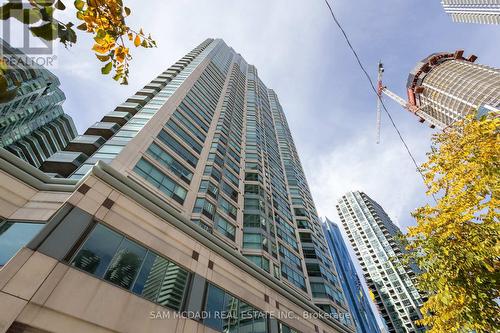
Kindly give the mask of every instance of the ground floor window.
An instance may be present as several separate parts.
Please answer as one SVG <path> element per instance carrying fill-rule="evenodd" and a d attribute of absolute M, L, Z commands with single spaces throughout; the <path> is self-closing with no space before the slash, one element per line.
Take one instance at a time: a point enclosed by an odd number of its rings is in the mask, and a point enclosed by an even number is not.
<path fill-rule="evenodd" d="M 190 275 L 186 270 L 169 260 L 101 224 L 97 224 L 95 228 L 91 231 L 84 243 L 71 260 L 71 265 L 133 292 L 151 301 L 178 311 L 182 308 Z"/>
<path fill-rule="evenodd" d="M 207 293 L 205 305 L 205 310 L 208 316 L 204 320 L 204 324 L 219 332 L 244 333 L 268 333 L 268 324 L 266 314 L 260 310 L 241 300 L 228 293 L 222 289 L 214 285 L 209 283 Z"/>
<path fill-rule="evenodd" d="M 24 246 L 43 228 L 44 224 L 40 223 L 10 221 L 9 221 L 0 222 L 0 266 L 4 265 Z"/>

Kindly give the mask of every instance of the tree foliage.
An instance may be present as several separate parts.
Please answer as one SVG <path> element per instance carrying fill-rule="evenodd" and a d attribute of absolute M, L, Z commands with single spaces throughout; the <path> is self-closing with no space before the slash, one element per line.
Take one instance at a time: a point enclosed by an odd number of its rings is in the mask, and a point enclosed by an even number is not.
<path fill-rule="evenodd" d="M 126 24 L 126 18 L 131 14 L 131 10 L 123 5 L 122 0 L 76 0 L 73 5 L 79 25 L 75 28 L 93 35 L 94 41 L 93 50 L 98 58 L 103 64 L 101 70 L 102 74 L 108 74 L 114 69 L 113 78 L 123 84 L 128 84 L 129 63 L 132 58 L 128 44 L 138 47 L 148 48 L 155 47 L 156 43 L 150 36 L 145 34 L 142 29 L 135 31 Z M 27 25 L 33 35 L 47 41 L 58 40 L 67 47 L 77 42 L 77 35 L 72 22 L 64 23 L 55 18 L 57 11 L 66 10 L 65 1 L 57 0 L 31 0 L 24 2 L 17 0 L 10 0 L 0 7 L 0 19 L 4 20 L 13 18 Z"/>
<path fill-rule="evenodd" d="M 428 298 L 421 309 L 423 317 L 420 324 L 430 327 L 430 333 L 473 332 L 498 332 L 500 328 L 499 288 L 500 248 L 499 200 L 500 150 L 499 130 L 500 119 L 492 117 L 477 119 L 471 116 L 463 121 L 457 123 L 448 131 L 434 136 L 432 149 L 428 156 L 428 161 L 422 165 L 426 182 L 429 187 L 428 195 L 436 195 L 436 204 L 418 208 L 413 214 L 417 221 L 417 226 L 409 228 L 407 239 L 411 255 L 423 272 L 417 279 L 419 288 L 426 293 Z"/>
<path fill-rule="evenodd" d="M 19 82 L 14 80 L 14 86 L 10 86 L 7 79 L 6 75 L 8 75 L 10 68 L 4 60 L 0 58 L 0 103 L 4 103 L 14 99 L 17 93 L 17 89 L 20 84 Z"/>

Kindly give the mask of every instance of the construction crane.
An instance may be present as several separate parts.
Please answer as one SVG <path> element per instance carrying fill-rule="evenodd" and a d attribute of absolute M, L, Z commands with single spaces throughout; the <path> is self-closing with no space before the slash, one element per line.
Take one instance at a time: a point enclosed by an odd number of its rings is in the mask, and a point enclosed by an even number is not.
<path fill-rule="evenodd" d="M 387 87 L 383 85 L 382 79 L 384 71 L 383 63 L 379 62 L 378 67 L 377 103 L 377 110 L 376 141 L 378 145 L 380 142 L 382 101 L 383 95 L 387 96 L 393 100 L 405 109 L 414 114 L 418 116 L 421 123 L 427 121 L 431 124 L 430 127 L 432 128 L 436 127 L 432 124 L 436 121 L 430 117 L 419 109 L 418 106 L 409 103 L 404 99 L 388 89 Z"/>
<path fill-rule="evenodd" d="M 378 94 L 377 101 L 377 112 L 376 133 L 376 143 L 378 144 L 380 143 L 381 125 L 381 114 L 382 94 L 383 90 L 382 79 L 382 75 L 384 71 L 383 64 L 379 61 L 378 68 L 378 77 L 377 96 Z"/>

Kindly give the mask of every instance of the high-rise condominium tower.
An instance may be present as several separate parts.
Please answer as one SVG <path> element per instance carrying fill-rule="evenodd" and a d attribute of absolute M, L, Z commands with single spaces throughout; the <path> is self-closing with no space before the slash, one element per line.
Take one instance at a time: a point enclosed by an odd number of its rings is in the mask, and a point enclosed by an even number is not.
<path fill-rule="evenodd" d="M 345 295 L 355 323 L 357 333 L 379 333 L 381 332 L 378 326 L 377 321 L 371 307 L 371 302 L 364 290 L 355 267 L 352 261 L 347 247 L 343 239 L 339 226 L 327 218 L 323 223 L 323 229 L 334 261 L 341 280 Z"/>
<path fill-rule="evenodd" d="M 0 265 L 22 248 L 0 272 L 0 306 L 11 304 L 6 312 L 0 310 L 0 323 L 12 323 L 12 330 L 29 326 L 46 331 L 153 332 L 334 332 L 353 333 L 354 329 L 340 284 L 282 108 L 274 91 L 268 89 L 260 79 L 255 68 L 221 40 L 208 39 L 172 66 L 45 162 L 40 169 L 63 178 L 48 178 L 39 170 L 24 168 L 20 171 L 16 161 L 4 153 L 0 183 L 2 192 L 0 211 L 5 220 L 0 227 Z M 174 317 L 184 310 L 193 318 Z"/>
<path fill-rule="evenodd" d="M 64 113 L 62 107 L 65 97 L 63 93 L 59 88 L 59 81 L 57 77 L 46 69 L 31 60 L 19 50 L 10 46 L 0 38 L 0 57 L 9 67 L 5 75 L 7 87 L 6 91 L 14 93 L 13 97 L 5 100 L 0 100 L 0 145 L 19 157 L 36 167 L 40 167 L 45 160 L 58 151 L 63 149 L 77 134 L 75 126 L 71 117 Z"/>
<path fill-rule="evenodd" d="M 445 10 L 451 17 L 454 22 L 488 24 L 500 24 L 500 0 L 441 0 L 442 4 Z"/>
<path fill-rule="evenodd" d="M 368 286 L 375 296 L 377 306 L 391 333 L 404 333 L 425 332 L 424 328 L 418 327 L 414 322 L 422 317 L 419 310 L 422 300 L 414 284 L 415 271 L 402 263 L 401 256 L 404 250 L 396 237 L 401 232 L 393 223 L 381 206 L 365 194 L 361 192 L 351 192 L 346 194 L 338 201 L 337 210 L 349 240 L 353 248 L 364 273 Z"/>
<path fill-rule="evenodd" d="M 496 112 L 500 109 L 500 69 L 490 67 L 473 63 L 477 57 L 472 55 L 467 58 L 463 56 L 464 51 L 457 51 L 453 53 L 435 53 L 422 60 L 409 75 L 407 83 L 409 105 L 418 107 L 420 111 L 426 114 L 426 119 L 439 128 L 443 129 L 467 115 L 478 110 Z"/>

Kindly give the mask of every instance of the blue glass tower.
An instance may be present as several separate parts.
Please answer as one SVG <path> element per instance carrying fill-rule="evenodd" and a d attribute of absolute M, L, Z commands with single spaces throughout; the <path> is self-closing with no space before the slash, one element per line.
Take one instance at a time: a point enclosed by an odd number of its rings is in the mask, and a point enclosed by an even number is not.
<path fill-rule="evenodd" d="M 343 288 L 351 313 L 354 319 L 357 333 L 381 333 L 374 314 L 370 305 L 370 301 L 363 289 L 354 265 L 351 260 L 349 253 L 340 231 L 338 225 L 326 218 L 322 226 L 325 234 L 330 251 L 335 263 L 336 269 L 339 274 L 339 278 L 343 280 L 341 284 Z"/>

